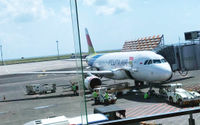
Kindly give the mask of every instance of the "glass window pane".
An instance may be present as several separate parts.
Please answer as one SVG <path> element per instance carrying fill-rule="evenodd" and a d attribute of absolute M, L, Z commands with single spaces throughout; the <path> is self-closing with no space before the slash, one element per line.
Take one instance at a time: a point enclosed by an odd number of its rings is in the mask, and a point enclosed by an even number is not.
<path fill-rule="evenodd" d="M 71 14 L 72 24 L 74 40 L 75 54 L 76 59 L 77 59 L 76 63 L 77 67 L 77 77 L 79 86 L 79 90 L 80 102 L 81 114 L 82 124 L 88 124 L 87 113 L 87 108 L 85 96 L 84 78 L 83 69 L 82 54 L 81 45 L 80 36 L 79 25 L 78 14 L 77 1 L 75 0 L 70 0 Z"/>

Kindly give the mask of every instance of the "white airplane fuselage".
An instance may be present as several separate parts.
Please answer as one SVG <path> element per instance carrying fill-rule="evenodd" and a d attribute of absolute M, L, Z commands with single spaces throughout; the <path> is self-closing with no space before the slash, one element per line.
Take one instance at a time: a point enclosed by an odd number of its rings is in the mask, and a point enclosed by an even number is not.
<path fill-rule="evenodd" d="M 99 54 L 88 56 L 86 59 L 89 66 L 97 69 L 101 71 L 106 70 L 114 71 L 113 72 L 114 75 L 110 76 L 104 76 L 106 77 L 114 79 L 132 79 L 140 81 L 152 82 L 159 83 L 163 81 L 165 81 L 171 78 L 172 74 L 172 72 L 171 68 L 169 64 L 161 55 L 157 54 L 152 51 L 135 51 L 133 52 L 119 52 L 104 54 Z"/>

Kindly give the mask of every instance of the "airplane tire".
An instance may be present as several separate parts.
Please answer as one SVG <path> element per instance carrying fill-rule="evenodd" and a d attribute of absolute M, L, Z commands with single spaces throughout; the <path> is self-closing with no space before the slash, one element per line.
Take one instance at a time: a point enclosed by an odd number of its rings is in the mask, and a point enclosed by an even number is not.
<path fill-rule="evenodd" d="M 178 104 L 181 108 L 183 106 L 183 102 L 180 98 L 178 101 Z"/>
<path fill-rule="evenodd" d="M 174 103 L 172 97 L 170 95 L 169 99 L 169 103 L 172 104 Z"/>
<path fill-rule="evenodd" d="M 105 105 L 109 105 L 109 100 L 105 99 L 104 102 Z"/>

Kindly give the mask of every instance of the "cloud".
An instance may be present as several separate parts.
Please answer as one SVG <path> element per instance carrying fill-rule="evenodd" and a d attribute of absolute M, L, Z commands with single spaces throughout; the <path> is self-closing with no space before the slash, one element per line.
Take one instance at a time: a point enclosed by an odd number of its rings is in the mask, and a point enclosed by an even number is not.
<path fill-rule="evenodd" d="M 114 13 L 115 13 L 116 9 L 113 7 L 101 6 L 97 8 L 96 13 L 99 15 L 110 15 Z"/>
<path fill-rule="evenodd" d="M 29 22 L 33 20 L 34 20 L 34 16 L 29 14 L 24 13 L 22 14 L 21 14 L 15 17 L 14 20 L 16 22 L 23 22 L 21 23 L 25 22 Z"/>
<path fill-rule="evenodd" d="M 59 20 L 60 18 L 61 23 L 66 23 L 71 21 L 71 17 L 70 8 L 68 7 L 62 7 L 58 15 Z"/>
<path fill-rule="evenodd" d="M 108 4 L 108 0 L 96 0 L 95 3 L 97 6 L 102 6 Z"/>
<path fill-rule="evenodd" d="M 44 6 L 43 1 L 44 0 L 0 0 L 0 23 L 4 23 L 8 21 L 25 22 L 29 22 L 35 20 L 41 20 L 45 19 L 50 16 L 54 14 L 54 11 L 51 9 Z"/>
<path fill-rule="evenodd" d="M 149 1 L 148 0 L 144 0 L 143 3 L 145 4 L 149 4 Z"/>
<path fill-rule="evenodd" d="M 23 44 L 22 40 L 23 41 L 28 41 L 28 38 L 25 36 L 19 33 L 15 32 L 11 32 L 7 33 L 7 32 L 0 31 L 0 43 L 2 43 L 4 45 L 9 46 L 10 45 L 11 46 L 16 44 L 16 40 L 19 40 L 17 41 L 18 45 L 21 44 Z"/>
<path fill-rule="evenodd" d="M 89 6 L 94 5 L 94 3 L 97 1 L 95 0 L 84 0 L 83 3 Z"/>
<path fill-rule="evenodd" d="M 129 4 L 129 0 L 84 0 L 84 4 L 88 6 L 91 6 L 95 8 L 97 16 L 98 15 L 109 15 L 116 14 L 124 12 L 129 11 L 131 10 Z"/>

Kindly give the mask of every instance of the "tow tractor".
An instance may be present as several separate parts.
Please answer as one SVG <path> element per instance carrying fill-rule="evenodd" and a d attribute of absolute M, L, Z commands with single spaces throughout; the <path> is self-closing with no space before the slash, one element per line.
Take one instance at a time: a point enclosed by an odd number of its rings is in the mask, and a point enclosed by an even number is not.
<path fill-rule="evenodd" d="M 198 92 L 194 91 L 188 91 L 182 88 L 182 84 L 180 83 L 175 83 L 177 84 L 172 84 L 164 85 L 159 89 L 159 93 L 167 98 L 167 101 L 170 101 L 168 102 L 172 104 L 175 103 L 179 105 L 179 106 L 190 105 L 199 105 L 200 101 L 200 94 Z"/>
<path fill-rule="evenodd" d="M 108 99 L 105 98 L 105 94 L 107 93 L 107 88 L 105 87 L 100 87 L 98 88 L 94 88 L 93 91 L 96 91 L 98 96 L 97 95 L 97 100 L 94 101 L 98 101 L 94 104 L 99 104 L 97 103 L 104 104 L 113 104 L 117 101 L 117 97 L 113 94 L 112 93 L 108 93 Z"/>

